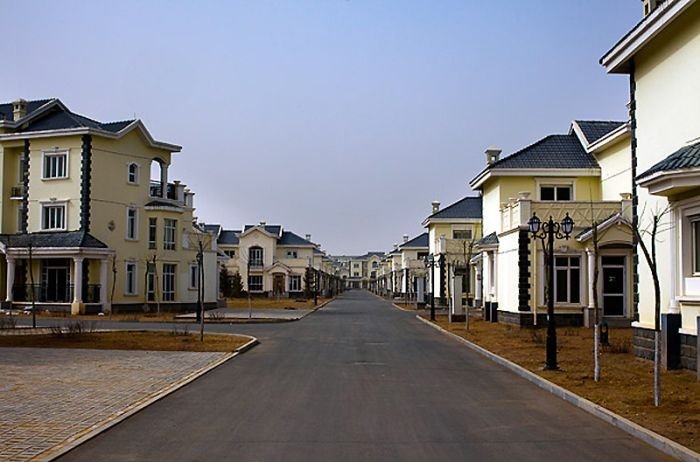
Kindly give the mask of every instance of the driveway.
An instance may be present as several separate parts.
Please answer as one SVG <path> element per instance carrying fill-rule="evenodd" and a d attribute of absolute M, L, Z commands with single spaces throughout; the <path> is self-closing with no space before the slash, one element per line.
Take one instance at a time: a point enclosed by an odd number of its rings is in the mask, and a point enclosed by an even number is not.
<path fill-rule="evenodd" d="M 572 406 L 416 321 L 411 313 L 402 312 L 365 291 L 350 291 L 318 312 L 298 322 L 264 326 L 248 325 L 244 331 L 261 339 L 261 345 L 235 361 L 227 363 L 62 457 L 65 461 L 132 460 L 206 461 L 214 460 L 259 461 L 453 461 L 605 461 L 665 461 L 664 455 L 617 429 Z"/>

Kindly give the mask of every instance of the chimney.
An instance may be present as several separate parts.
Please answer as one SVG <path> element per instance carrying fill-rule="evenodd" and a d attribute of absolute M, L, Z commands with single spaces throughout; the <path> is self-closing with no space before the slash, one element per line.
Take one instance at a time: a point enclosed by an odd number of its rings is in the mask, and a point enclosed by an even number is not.
<path fill-rule="evenodd" d="M 394 246 L 394 250 L 397 250 L 398 249 L 398 245 L 399 244 L 395 243 L 392 245 Z"/>
<path fill-rule="evenodd" d="M 485 152 L 486 157 L 486 161 L 489 166 L 493 165 L 494 163 L 498 162 L 499 158 L 502 151 L 498 147 L 492 146 L 488 148 L 487 148 Z"/>
<path fill-rule="evenodd" d="M 409 235 L 408 234 L 404 234 L 402 237 L 403 239 L 403 243 L 404 243 L 408 242 L 409 238 Z"/>
<path fill-rule="evenodd" d="M 26 116 L 27 114 L 27 101 L 21 98 L 13 101 L 13 120 L 16 121 Z"/>
<path fill-rule="evenodd" d="M 266 222 L 264 221 L 260 221 L 259 226 L 264 227 L 266 226 Z"/>
<path fill-rule="evenodd" d="M 311 242 L 312 236 L 311 234 L 306 234 L 305 237 L 306 240 L 310 242 Z"/>
<path fill-rule="evenodd" d="M 440 208 L 440 202 L 438 201 L 433 201 L 432 204 L 432 214 L 439 212 Z"/>

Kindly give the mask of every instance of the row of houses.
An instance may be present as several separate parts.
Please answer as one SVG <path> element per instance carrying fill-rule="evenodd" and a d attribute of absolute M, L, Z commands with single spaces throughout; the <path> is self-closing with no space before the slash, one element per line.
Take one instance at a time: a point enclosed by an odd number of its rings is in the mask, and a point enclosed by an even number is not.
<path fill-rule="evenodd" d="M 125 311 L 159 309 L 175 311 L 194 310 L 200 300 L 209 308 L 221 302 L 220 272 L 224 269 L 242 274 L 243 289 L 257 295 L 298 295 L 310 284 L 317 291 L 339 290 L 328 258 L 316 244 L 278 226 L 248 225 L 238 232 L 200 223 L 194 215 L 194 193 L 179 181 L 170 179 L 168 170 L 181 147 L 154 139 L 140 119 L 103 123 L 73 112 L 58 99 L 29 101 L 21 99 L 0 105 L 0 254 L 0 294 L 5 308 L 23 308 L 35 303 L 39 308 L 79 313 L 115 310 Z"/>
<path fill-rule="evenodd" d="M 454 316 L 461 314 L 465 305 L 481 307 L 486 320 L 523 326 L 546 325 L 546 270 L 543 240 L 533 238 L 528 225 L 533 216 L 560 223 L 568 216 L 575 223 L 569 238 L 555 240 L 553 294 L 558 324 L 590 325 L 597 297 L 605 323 L 634 327 L 634 352 L 639 356 L 651 358 L 653 330 L 663 329 L 665 367 L 697 368 L 697 340 L 700 318 L 700 86 L 700 3 L 694 0 L 643 1 L 645 17 L 599 60 L 608 73 L 629 75 L 629 120 L 574 120 L 563 133 L 550 134 L 507 156 L 494 146 L 485 150 L 485 166 L 468 184 L 474 193 L 441 210 L 438 202 L 422 223 L 425 233 L 397 244 L 383 257 L 369 286 L 378 293 L 448 306 Z M 650 250 L 654 215 L 660 220 L 655 240 L 658 271 L 651 271 L 635 229 Z M 656 321 L 653 273 L 658 274 L 661 297 L 661 316 Z M 599 270 L 598 294 L 593 291 L 595 268 Z"/>

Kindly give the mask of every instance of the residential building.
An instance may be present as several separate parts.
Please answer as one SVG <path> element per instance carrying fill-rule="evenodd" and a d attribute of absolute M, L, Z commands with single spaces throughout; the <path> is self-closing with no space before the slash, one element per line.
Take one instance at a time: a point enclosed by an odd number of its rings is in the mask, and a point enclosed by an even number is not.
<path fill-rule="evenodd" d="M 211 235 L 193 223 L 194 194 L 178 181 L 169 182 L 168 169 L 180 146 L 155 140 L 140 119 L 102 123 L 73 112 L 58 99 L 28 101 L 20 100 L 0 105 L 0 151 L 2 162 L 0 213 L 0 251 L 4 256 L 0 269 L 3 277 L 0 287 L 7 307 L 29 306 L 33 300 L 40 308 L 76 313 L 115 310 L 123 311 L 148 309 L 175 310 L 195 309 L 201 296 L 201 283 L 204 303 L 211 308 L 217 304 L 216 278 L 205 277 L 202 285 L 199 275 L 216 274 L 216 254 Z M 200 248 L 203 256 L 201 266 L 197 256 Z"/>
<path fill-rule="evenodd" d="M 642 231 L 650 231 L 653 214 L 662 216 L 656 241 L 657 263 L 661 297 L 661 320 L 664 342 L 663 364 L 667 367 L 683 367 L 697 369 L 697 339 L 700 310 L 700 123 L 700 2 L 693 0 L 645 0 L 644 5 L 644 18 L 620 39 L 600 60 L 608 73 L 629 75 L 630 91 L 630 115 L 632 131 L 632 169 L 636 182 L 631 184 L 633 196 L 633 221 Z M 636 251 L 635 277 L 639 282 L 635 285 L 636 311 L 634 350 L 637 355 L 651 358 L 653 332 L 656 328 L 655 294 L 651 268 L 638 244 Z M 651 248 L 651 237 L 644 233 L 645 246 Z"/>
<path fill-rule="evenodd" d="M 398 276 L 400 282 L 399 291 L 399 295 L 407 299 L 421 302 L 425 302 L 425 294 L 427 285 L 426 268 L 425 260 L 429 253 L 429 233 L 425 232 L 408 240 L 408 235 L 404 235 L 403 243 L 398 247 L 398 251 L 401 265 Z M 423 295 L 422 300 L 416 300 L 419 293 Z"/>
<path fill-rule="evenodd" d="M 428 257 L 433 263 L 426 273 L 429 279 L 428 290 L 438 305 L 446 305 L 449 291 L 448 283 L 450 276 L 458 275 L 464 279 L 463 293 L 467 294 L 467 298 L 480 300 L 476 294 L 476 290 L 479 286 L 477 269 L 466 263 L 469 258 L 470 251 L 474 249 L 475 244 L 482 236 L 482 198 L 478 196 L 468 196 L 440 210 L 440 202 L 436 201 L 432 203 L 432 212 L 421 224 L 427 229 L 428 237 Z"/>
<path fill-rule="evenodd" d="M 331 256 L 337 274 L 344 282 L 346 288 L 354 288 L 373 289 L 377 284 L 377 277 L 379 268 L 383 253 L 379 252 L 367 252 L 366 254 L 358 256 L 349 256 L 345 255 L 339 256 Z"/>
<path fill-rule="evenodd" d="M 244 290 L 256 296 L 283 297 L 302 297 L 305 293 L 307 284 L 318 289 L 321 294 L 331 291 L 328 259 L 308 235 L 304 238 L 290 231 L 286 230 L 280 225 L 270 225 L 262 222 L 257 225 L 245 225 L 242 230 L 222 230 L 217 243 L 218 247 L 228 258 L 224 265 L 228 272 L 241 274 Z M 307 281 L 312 276 L 315 281 Z"/>
<path fill-rule="evenodd" d="M 574 233 L 567 239 L 556 239 L 554 250 L 554 288 L 555 314 L 560 323 L 579 325 L 593 318 L 595 301 L 592 280 L 596 264 L 600 269 L 599 299 L 607 322 L 628 323 L 632 314 L 631 279 L 632 248 L 631 211 L 630 131 L 628 123 L 609 121 L 573 121 L 567 134 L 550 135 L 504 158 L 500 158 L 500 150 L 490 147 L 486 152 L 486 168 L 470 181 L 471 187 L 481 193 L 483 200 L 483 236 L 476 245 L 481 265 L 482 294 L 485 319 L 521 325 L 545 324 L 546 320 L 546 285 L 545 242 L 533 238 L 528 229 L 528 222 L 535 214 L 542 222 L 551 218 L 559 224 L 568 214 L 575 223 Z M 599 253 L 595 252 L 593 225 L 597 227 Z"/>

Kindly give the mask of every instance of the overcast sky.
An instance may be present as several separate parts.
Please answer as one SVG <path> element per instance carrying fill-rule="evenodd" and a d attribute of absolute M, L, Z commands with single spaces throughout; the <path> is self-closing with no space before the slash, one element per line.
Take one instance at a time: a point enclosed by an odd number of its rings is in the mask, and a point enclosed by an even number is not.
<path fill-rule="evenodd" d="M 336 254 L 359 254 L 369 250 L 387 250 L 405 234 L 417 235 L 434 199 L 446 205 L 470 193 L 468 181 L 484 167 L 483 149 L 495 143 L 508 154 L 550 133 L 565 133 L 572 119 L 625 119 L 629 85 L 625 77 L 606 75 L 597 61 L 642 15 L 640 0 L 441 0 L 407 1 L 356 0 L 185 2 L 157 1 L 1 1 L 4 40 L 0 41 L 0 101 L 58 97 L 73 111 L 104 121 L 141 118 L 156 139 L 182 145 L 168 176 L 181 180 L 194 190 L 198 219 L 236 229 L 247 223 L 278 223 L 302 236 L 308 233 L 327 250 Z"/>

